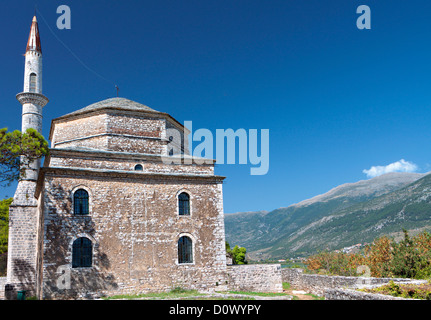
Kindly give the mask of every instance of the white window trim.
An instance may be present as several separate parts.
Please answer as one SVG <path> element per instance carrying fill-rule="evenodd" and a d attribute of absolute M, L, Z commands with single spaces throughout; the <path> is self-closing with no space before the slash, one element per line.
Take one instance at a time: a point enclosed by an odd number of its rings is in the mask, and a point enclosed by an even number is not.
<path fill-rule="evenodd" d="M 194 236 L 192 234 L 188 233 L 180 233 L 176 238 L 176 265 L 181 266 L 188 266 L 195 265 L 196 258 L 195 253 L 195 248 L 196 240 Z M 192 254 L 193 262 L 189 263 L 179 263 L 178 250 L 178 242 L 181 237 L 182 237 L 185 236 L 191 239 L 192 243 Z"/>
<path fill-rule="evenodd" d="M 92 206 L 92 201 L 93 195 L 90 189 L 84 185 L 78 185 L 73 188 L 71 192 L 71 208 L 72 216 L 82 218 L 92 216 L 93 209 Z M 82 189 L 87 191 L 89 197 L 88 202 L 89 200 L 89 211 L 88 215 L 79 215 L 75 214 L 74 209 L 74 195 L 77 190 L 80 190 L 78 189 Z"/>
<path fill-rule="evenodd" d="M 85 233 L 81 233 L 72 237 L 71 241 L 69 241 L 69 248 L 68 257 L 69 261 L 68 265 L 70 270 L 78 270 L 76 271 L 83 270 L 93 270 L 95 267 L 95 252 L 97 244 L 96 240 L 90 235 Z M 89 239 L 92 243 L 92 266 L 90 267 L 78 267 L 74 268 L 72 267 L 73 255 L 73 244 L 75 240 L 79 239 L 80 238 L 85 238 Z"/>

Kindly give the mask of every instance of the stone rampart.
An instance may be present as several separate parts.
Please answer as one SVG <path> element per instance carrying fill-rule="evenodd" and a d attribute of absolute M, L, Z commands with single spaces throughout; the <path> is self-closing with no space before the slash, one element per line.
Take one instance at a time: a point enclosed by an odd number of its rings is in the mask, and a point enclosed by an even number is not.
<path fill-rule="evenodd" d="M 0 277 L 0 300 L 3 300 L 5 297 L 5 288 L 7 280 L 7 278 L 5 277 Z"/>
<path fill-rule="evenodd" d="M 263 264 L 261 265 L 258 264 L 254 265 L 233 265 L 227 266 L 228 280 L 228 286 L 229 290 L 236 291 L 267 292 L 282 292 L 282 282 L 281 265 L 277 264 Z"/>
<path fill-rule="evenodd" d="M 349 289 L 326 289 L 324 295 L 326 300 L 418 300 L 416 299 L 409 299 L 374 293 L 369 293 L 357 291 Z"/>
<path fill-rule="evenodd" d="M 352 289 L 365 288 L 370 288 L 380 286 L 388 283 L 392 281 L 399 283 L 422 283 L 426 281 L 408 279 L 406 278 L 375 278 L 371 277 L 337 276 L 332 276 L 313 274 L 306 274 L 303 269 L 295 268 L 282 268 L 282 281 L 290 283 L 292 287 L 310 292 L 321 296 L 328 295 L 328 299 L 336 298 L 338 300 L 345 298 L 348 300 L 370 300 L 372 296 L 362 295 L 362 293 Z M 353 291 L 359 294 L 352 294 Z M 347 291 L 344 293 L 341 291 Z"/>

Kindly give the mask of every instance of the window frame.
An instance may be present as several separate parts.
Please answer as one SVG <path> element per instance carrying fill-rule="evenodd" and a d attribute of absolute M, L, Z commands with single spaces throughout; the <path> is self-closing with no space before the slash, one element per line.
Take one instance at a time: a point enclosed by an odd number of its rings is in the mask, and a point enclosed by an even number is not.
<path fill-rule="evenodd" d="M 189 234 L 180 234 L 177 240 L 177 264 L 180 265 L 194 265 L 195 263 L 194 255 L 195 239 Z M 183 249 L 189 251 L 187 252 L 180 252 L 180 249 L 182 249 L 184 244 L 180 244 L 181 239 L 188 239 L 190 243 L 187 243 L 187 248 Z M 192 258 L 184 262 L 180 257 L 184 257 L 188 255 Z"/>
<path fill-rule="evenodd" d="M 192 199 L 191 194 L 189 191 L 185 190 L 180 190 L 177 194 L 176 198 L 177 204 L 177 212 L 178 216 L 183 217 L 190 217 L 192 214 Z M 182 194 L 187 195 L 188 199 L 188 209 L 187 207 L 188 213 L 186 214 L 182 213 L 184 209 L 184 204 L 182 203 L 186 200 L 180 198 Z"/>
<path fill-rule="evenodd" d="M 73 192 L 73 214 L 76 216 L 89 216 L 90 212 L 90 196 L 89 192 L 85 189 L 83 188 L 79 188 Z M 80 195 L 76 196 L 78 192 L 82 193 L 84 191 L 86 196 Z M 84 202 L 85 203 L 77 204 L 78 199 L 80 202 Z M 81 210 L 77 210 L 78 207 Z M 79 207 L 76 206 L 78 205 Z M 79 213 L 77 212 L 80 211 Z"/>
<path fill-rule="evenodd" d="M 85 235 L 77 237 L 72 241 L 71 248 L 71 269 L 86 269 L 94 267 L 94 245 L 92 239 Z M 81 241 L 81 246 L 79 247 L 74 245 L 77 241 Z M 83 263 L 83 259 L 89 259 L 90 264 Z M 79 248 L 79 257 L 76 257 L 76 252 Z M 79 259 L 79 264 L 76 264 L 76 259 L 80 258 Z M 85 254 L 81 251 L 87 250 Z M 87 244 L 84 245 L 84 239 Z"/>
<path fill-rule="evenodd" d="M 81 185 L 76 185 L 71 191 L 70 197 L 71 205 L 71 212 L 72 216 L 79 218 L 81 218 L 88 217 L 92 215 L 92 210 L 93 206 L 92 204 L 93 192 L 87 186 L 80 184 Z M 85 190 L 88 194 L 88 214 L 76 214 L 75 209 L 75 193 L 80 189 L 81 189 Z"/>
<path fill-rule="evenodd" d="M 29 75 L 29 92 L 34 93 L 38 92 L 37 91 L 37 74 L 33 72 Z"/>

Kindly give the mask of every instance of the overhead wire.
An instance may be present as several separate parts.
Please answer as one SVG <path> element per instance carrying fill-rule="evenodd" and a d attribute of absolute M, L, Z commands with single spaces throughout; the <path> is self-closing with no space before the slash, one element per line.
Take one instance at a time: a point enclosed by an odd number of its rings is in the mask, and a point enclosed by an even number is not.
<path fill-rule="evenodd" d="M 52 34 L 69 53 L 86 69 L 92 73 L 108 83 L 109 83 L 114 86 L 117 91 L 117 97 L 119 89 L 116 83 L 108 79 L 90 67 L 79 58 L 70 47 L 65 44 L 51 28 L 41 12 L 39 11 L 37 7 L 35 7 L 35 12 L 37 12 L 40 17 L 41 17 L 45 24 Z"/>

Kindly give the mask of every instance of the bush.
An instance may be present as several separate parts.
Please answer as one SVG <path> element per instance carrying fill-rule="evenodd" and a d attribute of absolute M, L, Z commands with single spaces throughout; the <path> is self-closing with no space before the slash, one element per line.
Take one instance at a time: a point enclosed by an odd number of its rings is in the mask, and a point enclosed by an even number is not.
<path fill-rule="evenodd" d="M 246 257 L 246 248 L 242 247 L 240 247 L 236 245 L 232 251 L 233 257 L 233 263 L 237 265 L 246 264 L 247 264 Z"/>
<path fill-rule="evenodd" d="M 326 270 L 326 273 L 347 276 L 359 275 L 356 271 L 358 267 L 364 265 L 370 268 L 370 276 L 375 277 L 396 277 L 422 279 L 426 279 L 431 278 L 431 233 L 424 232 L 414 237 L 410 238 L 407 231 L 403 229 L 404 235 L 404 239 L 398 243 L 385 236 L 376 239 L 373 244 L 367 246 L 362 254 L 350 254 L 335 252 L 323 252 L 309 257 L 306 262 L 306 266 L 310 270 L 317 272 L 322 269 Z"/>
<path fill-rule="evenodd" d="M 357 275 L 356 268 L 357 270 L 357 266 L 364 264 L 364 257 L 359 254 L 348 254 L 340 252 L 333 252 L 325 251 L 316 255 L 309 257 L 305 264 L 306 264 L 308 270 L 312 270 L 316 271 L 320 274 L 326 274 L 348 276 L 353 276 Z"/>
<path fill-rule="evenodd" d="M 431 284 L 429 283 L 416 285 L 412 284 L 397 284 L 391 281 L 389 283 L 380 287 L 375 288 L 371 289 L 360 289 L 360 291 L 384 294 L 393 296 L 397 297 L 418 299 L 431 300 Z"/>
<path fill-rule="evenodd" d="M 185 289 L 184 289 L 181 287 L 176 287 L 169 292 L 171 293 L 184 293 L 190 291 Z"/>
<path fill-rule="evenodd" d="M 226 240 L 225 244 L 226 248 L 226 252 L 228 256 L 232 258 L 232 263 L 238 265 L 242 264 L 246 264 L 248 263 L 246 259 L 246 248 L 242 247 L 240 247 L 237 245 L 232 249 L 231 249 L 229 244 Z"/>
<path fill-rule="evenodd" d="M 0 254 L 0 277 L 2 277 L 6 276 L 7 266 L 7 252 Z"/>
<path fill-rule="evenodd" d="M 10 198 L 6 199 L 0 200 L 0 255 L 5 252 L 7 251 L 8 245 L 8 233 L 9 211 L 9 207 L 13 200 L 13 198 Z"/>

